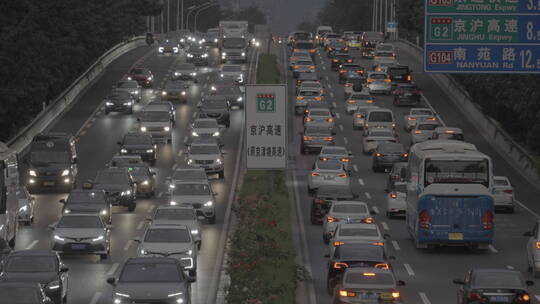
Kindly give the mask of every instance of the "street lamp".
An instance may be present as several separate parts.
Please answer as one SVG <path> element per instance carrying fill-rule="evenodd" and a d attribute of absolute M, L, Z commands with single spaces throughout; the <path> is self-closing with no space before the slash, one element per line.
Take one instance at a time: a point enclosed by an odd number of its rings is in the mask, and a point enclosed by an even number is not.
<path fill-rule="evenodd" d="M 186 18 L 186 24 L 185 28 L 189 30 L 189 18 L 192 11 L 193 13 L 193 11 L 204 7 L 209 4 L 215 2 L 213 1 L 209 2 L 206 2 L 202 4 L 190 7 L 189 9 L 188 7 L 188 12 Z"/>
<path fill-rule="evenodd" d="M 215 2 L 211 2 L 213 3 L 208 3 L 208 5 L 197 10 L 197 11 L 194 18 L 194 32 L 198 31 L 197 30 L 197 20 L 199 13 L 213 6 L 219 5 L 219 3 Z"/>

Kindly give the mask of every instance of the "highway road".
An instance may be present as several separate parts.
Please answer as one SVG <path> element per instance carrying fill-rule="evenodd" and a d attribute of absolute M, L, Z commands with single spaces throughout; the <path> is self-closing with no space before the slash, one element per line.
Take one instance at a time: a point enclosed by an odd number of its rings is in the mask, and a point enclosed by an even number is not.
<path fill-rule="evenodd" d="M 69 286 L 68 303 L 85 304 L 111 303 L 111 287 L 106 284 L 106 278 L 118 274 L 125 260 L 136 255 L 137 244 L 132 241 L 137 237 L 142 237 L 146 226 L 145 220 L 156 206 L 168 203 L 165 180 L 176 166 L 186 166 L 183 152 L 187 136 L 187 127 L 196 115 L 196 104 L 202 94 L 207 93 L 213 80 L 219 76 L 218 51 L 215 47 L 210 53 L 211 63 L 208 68 L 204 67 L 199 69 L 199 83 L 189 89 L 187 105 L 176 103 L 177 121 L 173 131 L 173 144 L 158 146 L 158 160 L 156 166 L 151 169 L 157 173 L 156 178 L 158 187 L 156 197 L 151 199 L 137 199 L 137 207 L 134 213 L 127 212 L 125 208 L 118 207 L 114 209 L 111 243 L 111 256 L 106 260 L 100 261 L 98 256 L 66 256 L 62 258 L 69 268 Z M 155 90 L 147 89 L 140 104 L 135 107 L 135 112 L 132 116 L 114 112 L 104 116 L 102 100 L 110 91 L 112 86 L 133 66 L 137 65 L 150 68 L 154 75 L 154 89 L 159 88 L 169 76 L 174 65 L 185 61 L 185 54 L 178 56 L 170 56 L 158 55 L 157 48 L 144 46 L 126 53 L 111 64 L 101 76 L 85 91 L 81 93 L 73 107 L 49 128 L 53 131 L 71 132 L 78 135 L 78 148 L 79 182 L 94 178 L 98 169 L 103 167 L 119 149 L 116 143 L 127 132 L 135 128 L 137 112 L 155 96 Z M 224 218 L 232 199 L 235 187 L 232 181 L 239 172 L 239 146 L 244 117 L 243 110 L 231 110 L 231 127 L 224 133 L 225 171 L 225 179 L 212 181 L 213 190 L 218 193 L 216 207 L 217 221 L 215 225 L 203 224 L 203 239 L 202 248 L 199 253 L 197 282 L 192 285 L 192 304 L 215 303 L 228 224 L 228 219 Z M 17 239 L 16 249 L 50 249 L 50 231 L 47 227 L 59 219 L 62 206 L 58 201 L 67 194 L 44 194 L 36 196 L 35 223 L 30 227 L 20 227 Z M 256 50 L 250 52 L 250 63 L 244 66 L 252 80 Z"/>
<path fill-rule="evenodd" d="M 430 77 L 422 72 L 421 59 L 415 54 L 407 53 L 401 43 L 395 42 L 399 62 L 408 65 L 414 70 L 413 79 L 421 88 L 426 98 L 426 105 L 434 108 L 446 125 L 463 128 L 466 141 L 474 144 L 493 159 L 495 175 L 503 175 L 508 176 L 514 187 L 514 192 L 521 205 L 517 207 L 514 214 L 497 213 L 495 219 L 495 243 L 486 251 L 471 251 L 460 248 L 445 248 L 429 251 L 416 250 L 410 239 L 403 219 L 387 219 L 384 214 L 386 193 L 383 191 L 386 185 L 387 175 L 383 173 L 374 173 L 371 169 L 371 157 L 362 153 L 361 131 L 352 130 L 352 116 L 345 112 L 343 85 L 338 84 L 337 72 L 331 72 L 329 60 L 320 48 L 316 58 L 317 68 L 326 90 L 326 96 L 336 103 L 335 113 L 336 123 L 334 128 L 337 145 L 345 146 L 354 153 L 352 179 L 354 192 L 360 196 L 359 200 L 366 202 L 378 213 L 375 217 L 381 231 L 389 234 L 389 254 L 397 258 L 392 263 L 397 278 L 405 281 L 407 285 L 401 288 L 404 303 L 442 304 L 456 303 L 457 286 L 452 284 L 452 278 L 464 278 L 465 272 L 474 267 L 488 267 L 516 269 L 522 271 L 527 279 L 533 279 L 527 270 L 525 246 L 528 238 L 522 236 L 523 232 L 530 230 L 537 220 L 540 209 L 536 198 L 540 197 L 540 191 L 525 179 L 500 155 L 495 151 L 486 138 L 479 134 L 473 123 L 464 119 L 463 115 Z M 310 289 L 316 294 L 309 297 L 305 303 L 331 303 L 331 298 L 326 291 L 327 258 L 322 257 L 328 250 L 322 239 L 322 226 L 312 226 L 309 219 L 311 198 L 307 190 L 307 178 L 317 155 L 301 155 L 300 150 L 301 133 L 303 129 L 301 116 L 294 116 L 294 104 L 295 90 L 294 79 L 290 70 L 284 78 L 287 83 L 290 103 L 289 122 L 292 127 L 289 134 L 290 168 L 292 169 L 296 208 L 293 217 L 297 219 L 298 230 L 305 246 L 301 246 L 302 260 L 312 273 L 313 281 Z M 392 104 L 392 96 L 377 95 L 376 104 L 393 110 L 399 123 L 397 129 L 400 141 L 406 145 L 410 146 L 410 136 L 403 128 L 403 116 L 409 112 L 409 107 L 396 108 Z M 273 51 L 278 57 L 283 70 L 287 71 L 287 62 L 289 54 L 285 47 L 275 45 Z M 360 58 L 358 51 L 352 51 L 356 61 L 369 70 L 372 65 L 371 60 Z M 531 287 L 531 293 L 535 295 L 536 301 L 540 300 L 540 286 Z"/>

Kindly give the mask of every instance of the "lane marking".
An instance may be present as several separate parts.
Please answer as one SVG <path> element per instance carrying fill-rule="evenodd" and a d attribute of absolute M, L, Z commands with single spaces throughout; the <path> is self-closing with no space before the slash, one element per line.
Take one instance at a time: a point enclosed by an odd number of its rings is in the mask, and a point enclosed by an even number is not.
<path fill-rule="evenodd" d="M 179 164 L 175 163 L 172 168 L 173 171 L 175 171 L 178 165 Z"/>
<path fill-rule="evenodd" d="M 177 155 L 179 157 L 181 157 L 183 153 L 183 150 L 180 150 Z"/>
<path fill-rule="evenodd" d="M 158 198 L 161 198 L 162 197 L 164 193 L 163 192 L 159 192 L 158 194 Z"/>
<path fill-rule="evenodd" d="M 326 68 L 323 64 L 322 69 L 325 70 L 326 70 Z"/>
<path fill-rule="evenodd" d="M 517 200 L 514 200 L 515 203 L 519 205 L 527 211 L 533 215 L 538 219 L 540 219 L 540 215 L 539 215 L 535 212 L 524 205 L 524 204 Z"/>
<path fill-rule="evenodd" d="M 514 270 L 516 268 L 512 267 L 514 266 L 508 265 L 505 267 L 510 270 Z"/>
<path fill-rule="evenodd" d="M 415 274 L 412 268 L 409 264 L 404 264 L 404 266 L 407 272 L 410 276 L 414 276 Z"/>
<path fill-rule="evenodd" d="M 329 81 L 329 77 L 327 76 L 325 76 L 325 78 L 328 82 Z"/>
<path fill-rule="evenodd" d="M 393 246 L 396 251 L 400 251 L 401 248 L 400 247 L 397 241 L 394 240 L 391 242 Z"/>
<path fill-rule="evenodd" d="M 427 296 L 424 292 L 419 292 L 419 295 L 422 300 L 423 303 L 426 304 L 431 304 L 431 303 Z"/>
<path fill-rule="evenodd" d="M 365 192 L 365 197 L 366 195 L 367 199 L 371 199 L 372 198 L 370 193 L 369 192 Z"/>
<path fill-rule="evenodd" d="M 379 214 L 380 213 L 378 208 L 375 206 L 373 206 L 372 209 L 375 213 L 375 214 Z"/>
<path fill-rule="evenodd" d="M 358 172 L 358 168 L 356 164 L 353 165 L 353 170 L 356 172 Z M 362 179 L 359 179 L 359 183 L 360 181 Z"/>
<path fill-rule="evenodd" d="M 382 223 L 381 221 L 381 224 L 384 230 L 388 231 L 390 230 L 388 225 L 387 223 L 383 221 Z"/>
<path fill-rule="evenodd" d="M 344 129 L 343 125 L 341 125 L 340 123 L 339 127 L 340 131 L 342 131 L 343 133 Z"/>
<path fill-rule="evenodd" d="M 358 181 L 361 186 L 364 186 L 365 185 L 363 179 L 362 178 L 358 178 Z"/>
<path fill-rule="evenodd" d="M 498 253 L 498 251 L 491 243 L 489 246 L 488 244 L 488 249 L 493 253 Z"/>
<path fill-rule="evenodd" d="M 187 135 L 186 137 L 185 135 L 183 142 L 186 143 L 188 139 Z"/>
<path fill-rule="evenodd" d="M 153 204 L 152 206 L 148 208 L 148 213 L 152 213 L 155 207 Z"/>
<path fill-rule="evenodd" d="M 340 119 L 340 113 L 337 113 L 335 114 L 337 119 Z"/>
<path fill-rule="evenodd" d="M 206 82 L 203 86 L 203 88 L 206 88 L 207 87 L 207 83 Z"/>
<path fill-rule="evenodd" d="M 144 220 L 141 220 L 136 228 L 136 230 L 141 230 L 145 222 Z"/>
<path fill-rule="evenodd" d="M 346 145 L 348 144 L 348 140 L 345 136 L 343 139 Z"/>
<path fill-rule="evenodd" d="M 192 116 L 192 118 L 196 118 L 197 112 L 194 112 Z"/>
<path fill-rule="evenodd" d="M 113 276 L 114 275 L 116 271 L 119 266 L 119 263 L 114 263 L 111 267 L 109 271 L 107 273 L 107 277 Z"/>
<path fill-rule="evenodd" d="M 534 298 L 535 296 L 536 300 L 540 302 L 540 295 L 535 295 Z"/>
<path fill-rule="evenodd" d="M 336 108 L 337 106 L 336 102 L 334 101 L 332 104 L 333 108 Z M 332 92 L 331 94 L 333 94 Z"/>
<path fill-rule="evenodd" d="M 82 130 L 84 131 L 80 132 L 79 136 L 82 136 L 86 134 L 87 133 L 86 130 Z"/>
<path fill-rule="evenodd" d="M 128 241 L 124 247 L 123 250 L 125 251 L 129 250 L 129 249 L 131 246 L 133 242 L 133 240 L 128 240 Z"/>
<path fill-rule="evenodd" d="M 35 241 L 32 241 L 29 245 L 24 248 L 27 250 L 28 250 L 32 248 L 40 241 L 36 240 L 33 240 Z"/>
<path fill-rule="evenodd" d="M 334 98 L 334 94 L 335 93 L 331 92 L 330 93 L 331 98 Z"/>
<path fill-rule="evenodd" d="M 332 86 L 329 82 L 328 85 L 327 85 L 329 89 L 332 89 Z"/>
<path fill-rule="evenodd" d="M 102 292 L 98 292 L 100 291 L 96 292 L 95 292 L 89 303 L 90 304 L 97 304 L 97 303 L 101 297 L 102 296 Z"/>

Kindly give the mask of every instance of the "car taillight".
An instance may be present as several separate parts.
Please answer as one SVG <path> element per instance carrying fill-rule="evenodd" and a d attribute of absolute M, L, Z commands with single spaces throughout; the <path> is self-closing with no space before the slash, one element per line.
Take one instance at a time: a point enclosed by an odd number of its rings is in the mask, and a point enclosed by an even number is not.
<path fill-rule="evenodd" d="M 294 69 L 298 69 L 301 67 L 299 65 L 295 65 L 294 68 Z"/>
<path fill-rule="evenodd" d="M 334 262 L 333 264 L 333 268 L 336 269 L 340 269 L 347 268 L 350 266 L 346 263 L 340 262 Z"/>
<path fill-rule="evenodd" d="M 355 72 L 362 74 L 363 74 L 363 70 L 358 70 Z"/>
<path fill-rule="evenodd" d="M 300 50 L 295 48 L 294 50 L 293 48 L 293 52 L 299 52 Z"/>
<path fill-rule="evenodd" d="M 347 83 L 343 86 L 347 87 L 351 87 L 353 85 L 351 83 Z"/>
<path fill-rule="evenodd" d="M 436 119 L 435 117 L 428 117 L 430 118 L 426 118 L 426 120 L 433 121 L 437 120 Z"/>
<path fill-rule="evenodd" d="M 326 121 L 328 122 L 332 122 L 335 120 L 332 118 L 327 118 Z"/>
<path fill-rule="evenodd" d="M 337 63 L 338 61 L 339 63 L 338 59 L 333 59 L 332 61 Z"/>
<path fill-rule="evenodd" d="M 401 156 L 405 158 L 409 157 L 408 156 L 408 153 L 403 153 Z"/>
<path fill-rule="evenodd" d="M 327 222 L 339 222 L 339 218 L 335 218 L 335 217 L 328 216 L 327 218 Z"/>
<path fill-rule="evenodd" d="M 524 293 L 519 296 L 518 300 L 525 304 L 526 303 L 530 303 L 530 299 L 531 299 L 529 295 L 526 293 Z"/>
<path fill-rule="evenodd" d="M 419 220 L 419 224 L 421 228 L 425 229 L 429 229 L 430 223 L 430 217 L 428 211 L 424 210 L 422 210 L 419 214 L 418 216 Z"/>
<path fill-rule="evenodd" d="M 363 114 L 356 114 L 356 118 L 363 118 L 364 117 Z"/>
<path fill-rule="evenodd" d="M 334 243 L 333 241 L 333 246 L 336 247 L 346 244 L 344 242 L 340 241 L 335 241 Z"/>
<path fill-rule="evenodd" d="M 309 117 L 306 117 L 305 121 L 308 122 L 313 121 L 313 118 Z"/>
<path fill-rule="evenodd" d="M 412 76 L 410 75 L 408 75 L 406 79 L 407 81 L 411 81 L 412 80 Z"/>
<path fill-rule="evenodd" d="M 363 223 L 372 224 L 373 222 L 373 218 L 369 217 L 365 218 L 360 221 Z"/>
<path fill-rule="evenodd" d="M 349 63 L 352 63 L 353 61 L 353 59 L 347 59 L 348 64 Z"/>
<path fill-rule="evenodd" d="M 511 189 L 507 189 L 502 191 L 505 193 L 512 194 L 513 192 L 513 190 Z"/>
<path fill-rule="evenodd" d="M 390 195 L 390 196 L 392 199 L 396 199 L 398 196 L 396 192 L 392 192 Z"/>
<path fill-rule="evenodd" d="M 315 69 L 315 67 L 316 66 L 312 65 L 308 67 L 311 69 Z"/>
<path fill-rule="evenodd" d="M 316 49 L 310 49 L 309 52 L 311 53 L 315 53 L 316 51 Z"/>
<path fill-rule="evenodd" d="M 377 157 L 381 157 L 384 155 L 382 154 L 377 152 L 376 154 L 375 152 L 375 156 Z"/>
<path fill-rule="evenodd" d="M 351 104 L 355 104 L 358 102 L 355 100 L 350 99 L 346 101 L 348 102 L 346 103 Z"/>
<path fill-rule="evenodd" d="M 391 293 L 393 299 L 399 299 L 400 297 L 400 293 L 397 291 L 395 291 Z"/>
<path fill-rule="evenodd" d="M 417 130 L 416 129 L 415 134 L 422 134 L 422 131 L 421 130 Z"/>
<path fill-rule="evenodd" d="M 355 297 L 356 295 L 356 293 L 352 291 L 342 290 L 344 289 L 340 290 L 339 291 L 339 295 L 342 297 Z"/>
<path fill-rule="evenodd" d="M 336 175 L 338 176 L 337 177 L 345 178 L 349 176 L 348 175 L 347 173 L 340 173 Z"/>
<path fill-rule="evenodd" d="M 384 246 L 384 242 L 376 242 L 372 243 L 372 245 L 379 246 Z"/>
<path fill-rule="evenodd" d="M 328 51 L 332 51 L 334 49 L 330 47 L 329 46 Z"/>
<path fill-rule="evenodd" d="M 391 82 L 391 79 L 384 79 L 384 82 Z"/>
<path fill-rule="evenodd" d="M 312 172 L 311 175 L 312 176 L 316 177 L 321 175 L 319 174 L 321 173 L 316 172 Z"/>
<path fill-rule="evenodd" d="M 320 101 L 322 98 L 319 96 L 313 98 L 316 99 L 314 100 Z"/>
<path fill-rule="evenodd" d="M 327 136 L 329 137 L 324 137 L 323 140 L 326 141 L 332 141 L 333 139 L 333 137 L 331 136 Z"/>
<path fill-rule="evenodd" d="M 343 162 L 350 162 L 350 159 L 348 158 L 341 158 L 340 161 Z"/>
<path fill-rule="evenodd" d="M 489 230 L 493 229 L 493 222 L 494 216 L 492 212 L 490 211 L 486 211 L 482 217 L 482 222 L 484 231 L 485 230 Z"/>
<path fill-rule="evenodd" d="M 342 73 L 346 73 L 346 70 L 341 70 L 338 72 Z"/>
<path fill-rule="evenodd" d="M 302 100 L 305 98 L 302 96 L 297 96 L 296 99 L 298 100 Z"/>
<path fill-rule="evenodd" d="M 469 292 L 467 296 L 467 299 L 470 301 L 482 301 L 482 299 L 481 295 L 475 292 Z"/>
<path fill-rule="evenodd" d="M 371 83 L 375 80 L 372 79 L 367 79 L 367 83 Z"/>
<path fill-rule="evenodd" d="M 540 242 L 536 242 L 536 249 L 540 249 Z"/>
<path fill-rule="evenodd" d="M 347 52 L 349 51 L 349 48 L 345 48 L 344 51 Z"/>
<path fill-rule="evenodd" d="M 314 203 L 319 205 L 326 204 L 326 200 L 322 199 L 314 199 Z"/>
<path fill-rule="evenodd" d="M 409 117 L 406 119 L 411 120 L 416 120 L 416 118 L 414 117 Z"/>
<path fill-rule="evenodd" d="M 303 136 L 303 140 L 305 141 L 309 141 L 313 139 L 313 137 L 311 136 Z"/>
<path fill-rule="evenodd" d="M 329 159 L 325 157 L 320 157 L 319 160 L 323 161 L 327 161 Z"/>

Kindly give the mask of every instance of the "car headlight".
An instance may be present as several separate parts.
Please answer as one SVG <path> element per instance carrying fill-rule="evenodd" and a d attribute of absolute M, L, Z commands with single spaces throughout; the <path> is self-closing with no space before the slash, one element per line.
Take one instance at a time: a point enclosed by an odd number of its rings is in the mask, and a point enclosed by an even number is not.
<path fill-rule="evenodd" d="M 127 78 L 128 80 L 132 80 L 132 77 L 128 76 Z"/>
<path fill-rule="evenodd" d="M 189 53 L 188 52 L 187 57 L 192 58 L 193 56 L 193 55 Z"/>
<path fill-rule="evenodd" d="M 211 86 L 211 89 L 212 91 L 216 91 L 216 87 L 215 86 Z"/>
<path fill-rule="evenodd" d="M 258 47 L 260 46 L 260 42 L 258 40 L 256 43 L 255 41 L 255 46 Z"/>
<path fill-rule="evenodd" d="M 192 136 L 197 137 L 200 135 L 196 132 L 192 132 Z"/>
<path fill-rule="evenodd" d="M 127 153 L 128 152 L 127 149 L 121 149 L 120 152 L 123 153 Z"/>
<path fill-rule="evenodd" d="M 148 153 L 152 153 L 155 151 L 152 149 L 147 149 L 146 152 Z"/>
<path fill-rule="evenodd" d="M 197 76 L 197 73 L 195 72 L 190 73 L 191 76 Z"/>
<path fill-rule="evenodd" d="M 127 191 L 122 191 L 121 194 L 121 196 L 126 196 L 131 194 L 131 191 L 129 190 L 125 190 Z"/>
<path fill-rule="evenodd" d="M 212 201 L 208 201 L 203 205 L 206 207 L 212 207 L 213 206 L 213 202 Z"/>
<path fill-rule="evenodd" d="M 66 176 L 69 175 L 70 171 L 66 169 L 62 171 L 62 176 Z"/>
<path fill-rule="evenodd" d="M 67 214 L 71 213 L 71 210 L 69 209 L 64 209 L 64 213 Z"/>
<path fill-rule="evenodd" d="M 245 51 L 244 53 L 243 51 L 241 54 L 242 57 L 245 57 L 246 55 Z"/>
<path fill-rule="evenodd" d="M 178 53 L 179 51 L 178 47 L 173 47 L 173 51 L 174 53 Z"/>
<path fill-rule="evenodd" d="M 104 209 L 99 213 L 102 215 L 107 215 L 108 211 L 105 209 Z"/>
<path fill-rule="evenodd" d="M 132 91 L 131 94 L 134 95 L 138 95 L 139 93 L 139 91 L 135 90 L 137 91 Z"/>
<path fill-rule="evenodd" d="M 221 159 L 217 158 L 219 159 L 216 159 L 216 163 L 218 164 L 222 164 L 222 163 Z"/>
<path fill-rule="evenodd" d="M 226 57 L 226 53 L 224 53 L 226 52 L 222 53 L 222 58 L 225 58 Z"/>
<path fill-rule="evenodd" d="M 218 131 L 214 132 L 212 135 L 215 137 L 220 136 L 220 132 Z"/>
<path fill-rule="evenodd" d="M 194 163 L 193 162 L 193 159 L 188 159 L 187 163 L 190 164 Z"/>
<path fill-rule="evenodd" d="M 160 53 L 164 51 L 164 47 L 159 47 L 158 50 Z"/>
<path fill-rule="evenodd" d="M 170 201 L 169 205 L 170 204 L 172 206 L 176 206 L 177 204 L 177 202 L 175 201 Z"/>
<path fill-rule="evenodd" d="M 31 176 L 35 176 L 33 177 L 37 176 L 36 171 L 34 170 L 29 170 L 29 175 Z"/>
<path fill-rule="evenodd" d="M 186 95 L 186 91 L 182 91 L 181 94 L 181 95 L 185 96 Z"/>
<path fill-rule="evenodd" d="M 202 53 L 202 58 L 207 58 L 208 56 L 207 52 L 206 54 L 205 52 L 203 55 Z"/>
<path fill-rule="evenodd" d="M 191 234 L 196 235 L 198 235 L 199 231 L 197 229 L 193 229 L 192 231 L 191 229 Z"/>
<path fill-rule="evenodd" d="M 188 253 L 186 254 L 191 256 L 193 253 L 193 251 L 192 250 L 189 250 L 185 253 Z"/>
<path fill-rule="evenodd" d="M 47 289 L 50 290 L 55 290 L 60 288 L 60 282 L 58 281 L 54 281 L 47 284 Z"/>
<path fill-rule="evenodd" d="M 93 242 L 98 242 L 104 239 L 104 237 L 105 236 L 101 235 L 97 237 L 92 239 Z"/>
<path fill-rule="evenodd" d="M 19 208 L 19 212 L 26 212 L 28 208 L 28 207 L 29 206 L 25 205 Z"/>
<path fill-rule="evenodd" d="M 111 106 L 114 104 L 111 102 L 106 102 L 106 106 Z"/>
<path fill-rule="evenodd" d="M 186 39 L 182 38 L 180 40 L 181 43 L 185 42 L 185 40 Z"/>
<path fill-rule="evenodd" d="M 130 295 L 121 293 L 115 292 L 115 295 L 120 297 L 129 298 L 130 298 Z"/>
<path fill-rule="evenodd" d="M 58 241 L 65 241 L 65 238 L 63 238 L 57 235 L 54 235 L 54 239 Z"/>
<path fill-rule="evenodd" d="M 163 130 L 167 132 L 170 131 L 170 127 L 166 126 L 162 129 L 165 129 Z"/>
<path fill-rule="evenodd" d="M 243 97 L 238 97 L 237 100 L 237 102 L 241 102 L 243 99 Z"/>
<path fill-rule="evenodd" d="M 123 105 L 127 106 L 131 106 L 131 102 L 126 102 L 128 103 L 123 103 Z"/>
<path fill-rule="evenodd" d="M 167 92 L 166 91 L 162 91 L 161 95 L 162 93 L 162 97 L 163 96 L 167 95 Z"/>
<path fill-rule="evenodd" d="M 150 81 L 154 78 L 151 76 L 150 76 L 146 78 L 148 79 L 146 80 Z"/>
<path fill-rule="evenodd" d="M 176 76 L 180 76 L 182 74 L 178 72 L 174 72 L 175 77 Z"/>
<path fill-rule="evenodd" d="M 224 76 L 224 74 L 221 73 L 220 76 L 222 79 Z"/>
<path fill-rule="evenodd" d="M 142 185 L 149 185 L 149 182 L 150 181 L 146 180 L 142 182 Z"/>
<path fill-rule="evenodd" d="M 140 128 L 142 132 L 146 132 L 147 130 L 148 129 L 144 126 L 143 126 Z"/>

